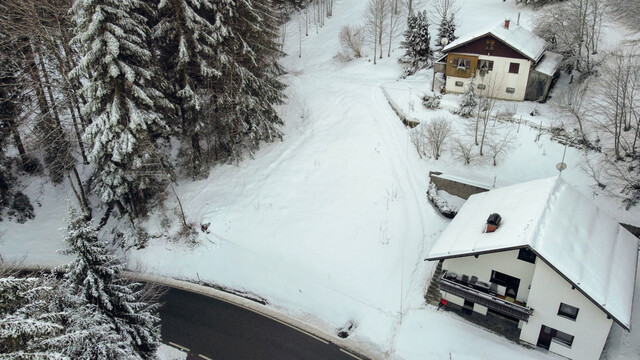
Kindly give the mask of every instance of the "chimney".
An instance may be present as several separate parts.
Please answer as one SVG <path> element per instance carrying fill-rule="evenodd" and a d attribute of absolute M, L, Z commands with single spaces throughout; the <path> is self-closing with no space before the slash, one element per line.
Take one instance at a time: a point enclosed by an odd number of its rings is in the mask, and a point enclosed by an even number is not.
<path fill-rule="evenodd" d="M 501 221 L 501 217 L 500 215 L 496 213 L 492 213 L 487 220 L 486 231 L 487 233 L 491 233 L 496 231 L 497 230 L 499 226 Z"/>
<path fill-rule="evenodd" d="M 505 19 L 504 26 L 507 29 L 509 29 L 510 23 L 510 19 Z"/>
<path fill-rule="evenodd" d="M 519 26 L 520 24 L 520 17 L 521 13 L 519 11 L 517 19 L 517 24 L 515 24 Z"/>

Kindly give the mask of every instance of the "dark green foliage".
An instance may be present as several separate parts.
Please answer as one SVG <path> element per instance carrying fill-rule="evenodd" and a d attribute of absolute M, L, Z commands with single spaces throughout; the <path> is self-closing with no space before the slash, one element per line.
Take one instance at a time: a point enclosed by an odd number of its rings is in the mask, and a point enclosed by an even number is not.
<path fill-rule="evenodd" d="M 438 28 L 438 32 L 436 40 L 436 47 L 441 51 L 444 47 L 442 43 L 442 39 L 445 38 L 447 39 L 447 45 L 457 39 L 457 37 L 455 34 L 456 27 L 454 14 L 451 14 L 448 18 L 446 17 L 442 18 Z"/>
<path fill-rule="evenodd" d="M 404 67 L 404 76 L 409 76 L 422 69 L 427 67 L 431 61 L 433 53 L 430 47 L 431 38 L 429 34 L 429 23 L 427 17 L 426 11 L 421 11 L 409 16 L 407 22 L 408 27 L 404 34 L 404 39 L 401 43 L 401 47 L 405 49 L 405 54 L 398 60 Z"/>
<path fill-rule="evenodd" d="M 64 253 L 76 255 L 75 260 L 66 267 L 65 281 L 77 293 L 84 297 L 88 304 L 95 307 L 96 311 L 108 318 L 117 333 L 121 335 L 127 344 L 131 345 L 136 355 L 143 359 L 152 359 L 159 344 L 160 338 L 159 319 L 157 315 L 157 305 L 147 303 L 142 299 L 143 291 L 141 284 L 129 281 L 123 277 L 124 265 L 108 252 L 105 242 L 98 240 L 96 228 L 89 223 L 83 214 L 71 208 L 65 241 L 69 247 Z"/>

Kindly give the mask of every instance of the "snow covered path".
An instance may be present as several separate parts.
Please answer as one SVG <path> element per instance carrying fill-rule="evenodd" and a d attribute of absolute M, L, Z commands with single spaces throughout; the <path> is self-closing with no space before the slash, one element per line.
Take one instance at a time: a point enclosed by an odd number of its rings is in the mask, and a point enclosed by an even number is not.
<path fill-rule="evenodd" d="M 298 28 L 294 19 L 288 26 L 283 63 L 287 71 L 288 103 L 278 109 L 285 122 L 284 141 L 266 145 L 250 160 L 214 168 L 207 180 L 181 182 L 177 189 L 189 221 L 197 225 L 211 223 L 208 234 L 199 232 L 200 245 L 193 248 L 167 241 L 157 213 L 145 224 L 150 233 L 161 236 L 152 240 L 147 248 L 127 254 L 130 267 L 140 267 L 155 274 L 214 283 L 231 288 L 253 292 L 269 300 L 271 306 L 332 334 L 351 319 L 358 326 L 350 339 L 390 359 L 467 359 L 549 358 L 544 353 L 528 350 L 424 304 L 423 295 L 433 264 L 421 261 L 447 224 L 426 201 L 429 170 L 444 169 L 491 175 L 492 171 L 479 166 L 471 169 L 456 163 L 419 159 L 407 132 L 384 98 L 381 86 L 393 90 L 395 99 L 415 98 L 431 86 L 422 74 L 396 84 L 402 71 L 396 61 L 400 51 L 395 45 L 390 58 L 379 59 L 375 66 L 369 57 L 342 63 L 334 59 L 339 48 L 338 34 L 343 25 L 360 24 L 368 0 L 335 0 L 334 16 L 317 32 L 313 26 L 302 40 L 302 57 L 298 57 Z M 5 258 L 19 258 L 26 254 L 26 264 L 59 265 L 67 260 L 52 252 L 63 247 L 61 228 L 66 206 L 61 192 L 46 185 L 43 190 L 33 189 L 43 199 L 43 207 L 37 209 L 37 222 L 3 228 L 12 239 L 0 245 L 0 251 Z M 516 15 L 523 7 L 494 0 L 466 0 L 459 31 L 463 33 Z M 545 171 L 558 161 L 549 157 L 550 166 L 532 166 L 526 159 L 532 157 L 530 147 L 520 147 L 505 163 L 503 177 L 519 181 L 549 176 Z M 167 204 L 169 217 L 177 205 L 170 197 Z M 531 11 L 524 11 L 521 23 L 530 20 Z M 555 144 L 546 151 L 562 151 L 562 147 Z"/>

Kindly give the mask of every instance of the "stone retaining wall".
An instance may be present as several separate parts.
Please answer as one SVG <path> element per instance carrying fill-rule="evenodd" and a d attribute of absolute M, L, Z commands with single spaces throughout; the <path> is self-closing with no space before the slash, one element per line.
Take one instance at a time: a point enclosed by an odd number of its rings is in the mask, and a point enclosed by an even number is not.
<path fill-rule="evenodd" d="M 489 189 L 456 181 L 443 178 L 438 176 L 442 174 L 441 172 L 430 171 L 429 176 L 431 181 L 439 190 L 443 190 L 452 195 L 457 196 L 466 200 L 472 195 L 483 192 L 489 191 Z"/>

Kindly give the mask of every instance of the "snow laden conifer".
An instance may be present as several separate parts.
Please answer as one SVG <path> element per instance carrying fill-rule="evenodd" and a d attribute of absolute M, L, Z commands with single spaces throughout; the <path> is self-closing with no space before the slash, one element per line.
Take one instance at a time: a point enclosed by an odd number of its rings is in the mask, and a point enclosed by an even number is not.
<path fill-rule="evenodd" d="M 141 300 L 143 292 L 140 284 L 129 281 L 122 276 L 123 266 L 114 256 L 109 253 L 105 244 L 97 238 L 97 229 L 87 221 L 86 216 L 71 208 L 65 241 L 69 247 L 64 253 L 77 256 L 66 268 L 65 281 L 75 294 L 79 295 L 94 312 L 105 316 L 97 320 L 108 319 L 105 325 L 114 329 L 122 338 L 115 337 L 117 349 L 110 349 L 114 352 L 125 351 L 129 345 L 133 350 L 128 358 L 149 359 L 154 358 L 160 337 L 159 320 L 156 314 L 157 310 L 157 305 L 147 303 Z"/>
<path fill-rule="evenodd" d="M 79 64 L 71 73 L 72 77 L 88 76 L 84 90 L 89 100 L 83 111 L 91 117 L 91 123 L 85 130 L 84 139 L 90 146 L 90 159 L 94 166 L 96 193 L 101 194 L 103 202 L 111 205 L 115 203 L 121 211 L 130 213 L 132 219 L 146 214 L 146 199 L 154 193 L 156 182 L 151 175 L 157 167 L 159 153 L 153 151 L 157 139 L 164 134 L 167 127 L 162 115 L 156 110 L 162 106 L 169 106 L 154 85 L 154 78 L 152 52 L 149 47 L 150 33 L 147 16 L 154 13 L 147 3 L 140 0 L 76 0 L 72 7 L 76 23 L 74 43 L 85 52 Z"/>
<path fill-rule="evenodd" d="M 431 39 L 429 33 L 429 26 L 426 11 L 418 12 L 408 17 L 407 24 L 408 28 L 404 33 L 404 39 L 401 43 L 401 47 L 405 49 L 405 54 L 398 60 L 404 67 L 404 76 L 409 76 L 428 66 L 431 60 L 433 53 L 430 47 Z"/>
<path fill-rule="evenodd" d="M 5 273 L 0 276 L 0 354 L 0 358 L 17 359 L 66 359 L 59 348 L 49 346 L 47 340 L 63 332 L 64 328 L 62 319 L 63 315 L 50 306 L 51 300 L 55 298 L 55 280 L 49 276 L 30 276 L 21 278 Z"/>
<path fill-rule="evenodd" d="M 446 39 L 445 43 L 448 44 L 452 42 L 458 38 L 455 34 L 456 28 L 455 20 L 455 16 L 452 12 L 448 17 L 446 15 L 442 17 L 441 21 L 438 28 L 438 32 L 436 40 L 438 49 L 440 51 L 447 45 L 443 45 L 443 39 Z"/>
<path fill-rule="evenodd" d="M 230 34 L 227 23 L 233 15 L 231 1 L 189 0 L 169 0 L 159 2 L 159 22 L 153 27 L 153 38 L 158 45 L 162 67 L 169 84 L 168 99 L 178 111 L 179 122 L 174 126 L 180 131 L 190 155 L 189 173 L 195 176 L 204 174 L 203 153 L 200 134 L 206 125 L 201 96 L 209 90 L 210 83 L 219 79 L 222 75 L 221 68 L 223 64 L 231 59 L 230 55 L 219 51 L 222 43 Z"/>
<path fill-rule="evenodd" d="M 474 111 L 478 105 L 478 101 L 476 100 L 475 89 L 475 80 L 472 76 L 469 85 L 459 105 L 459 108 L 456 113 L 463 117 L 469 117 L 473 116 Z"/>
<path fill-rule="evenodd" d="M 214 84 L 213 105 L 217 118 L 212 119 L 211 123 L 216 133 L 215 152 L 232 160 L 240 159 L 244 151 L 254 152 L 262 141 L 273 141 L 283 138 L 279 126 L 283 124 L 273 106 L 284 103 L 284 86 L 279 77 L 284 74 L 283 68 L 276 61 L 284 55 L 280 50 L 277 42 L 278 32 L 277 20 L 268 0 L 236 0 L 233 5 L 232 17 L 229 21 L 230 40 L 224 42 L 222 51 L 227 54 L 220 65 L 223 76 Z"/>

